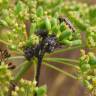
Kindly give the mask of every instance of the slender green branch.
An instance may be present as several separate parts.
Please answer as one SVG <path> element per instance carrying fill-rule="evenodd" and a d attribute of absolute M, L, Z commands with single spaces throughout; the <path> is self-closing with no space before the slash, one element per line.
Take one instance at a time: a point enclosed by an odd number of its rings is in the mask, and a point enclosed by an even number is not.
<path fill-rule="evenodd" d="M 60 63 L 66 65 L 74 68 L 78 70 L 80 69 L 78 65 L 71 64 L 67 62 L 58 62 L 60 65 Z"/>
<path fill-rule="evenodd" d="M 19 59 L 24 59 L 25 61 L 25 57 L 23 56 L 11 56 L 13 57 L 9 57 L 8 60 L 12 60 Z"/>
<path fill-rule="evenodd" d="M 38 63 L 37 59 L 35 59 L 34 68 L 34 81 L 36 81 L 36 77 L 37 65 L 37 61 Z"/>
<path fill-rule="evenodd" d="M 42 60 L 50 62 L 57 62 L 55 61 L 59 62 L 57 61 L 62 62 L 70 62 L 79 63 L 79 61 L 77 60 L 65 58 L 61 58 L 53 57 L 48 57 L 50 58 L 45 58 Z"/>
<path fill-rule="evenodd" d="M 18 73 L 16 75 L 14 79 L 16 81 L 20 80 L 21 78 L 32 65 L 34 62 L 34 60 L 29 62 L 27 61 L 25 61 L 22 67 Z"/>
<path fill-rule="evenodd" d="M 74 64 L 71 64 L 67 62 L 58 61 L 58 60 L 53 61 L 53 62 L 59 63 L 59 64 L 63 64 L 72 67 L 78 70 L 79 68 L 76 64 L 75 65 Z M 51 61 L 52 62 L 52 61 Z"/>
<path fill-rule="evenodd" d="M 60 69 L 56 67 L 45 62 L 44 61 L 44 65 L 46 65 L 46 66 L 55 70 L 65 75 L 74 79 L 76 79 L 78 78 L 73 75 Z"/>
<path fill-rule="evenodd" d="M 6 45 L 11 45 L 9 43 L 5 41 L 0 39 L 0 42 Z"/>
<path fill-rule="evenodd" d="M 68 47 L 70 48 L 56 50 L 52 53 L 50 55 L 56 54 L 68 51 L 71 51 L 77 49 L 83 48 L 83 46 L 78 46 L 74 47 Z"/>
<path fill-rule="evenodd" d="M 18 64 L 14 70 L 13 69 L 14 74 L 16 71 L 17 73 L 19 69 L 23 67 L 23 64 Z"/>

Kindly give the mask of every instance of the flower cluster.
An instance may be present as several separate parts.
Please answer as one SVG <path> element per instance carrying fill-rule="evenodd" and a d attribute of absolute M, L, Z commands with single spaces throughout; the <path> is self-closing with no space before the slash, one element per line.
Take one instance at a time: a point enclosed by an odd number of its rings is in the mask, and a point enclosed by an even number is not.
<path fill-rule="evenodd" d="M 45 96 L 46 92 L 46 87 L 45 86 L 37 87 L 36 88 L 36 83 L 34 80 L 33 82 L 26 80 L 22 79 L 17 83 L 19 84 L 15 84 L 14 89 L 12 89 L 11 96 L 34 96 L 35 93 L 37 93 L 37 96 Z M 11 89 L 10 88 L 12 87 L 12 83 L 11 83 L 14 79 L 13 74 L 12 76 L 12 71 L 8 69 L 8 67 L 3 61 L 0 66 L 0 89 L 3 91 L 0 91 L 0 96 L 5 95 L 3 96 L 8 96 L 6 95 L 10 94 Z"/>
<path fill-rule="evenodd" d="M 87 29 L 88 30 L 87 34 L 88 32 L 87 37 L 88 35 L 87 42 L 88 46 L 91 47 L 95 47 L 96 45 L 96 39 L 95 41 L 96 35 L 96 29 L 95 31 L 96 27 L 96 26 L 92 26 Z"/>
<path fill-rule="evenodd" d="M 7 64 L 6 66 L 4 62 L 2 62 L 0 66 L 0 89 L 3 91 L 0 91 L 0 95 L 2 96 L 2 95 L 6 96 L 7 95 L 9 91 L 10 81 L 13 80 L 12 72 L 9 70 Z"/>
<path fill-rule="evenodd" d="M 3 9 L 3 7 L 1 11 L 0 24 L 1 22 L 0 26 L 2 27 L 2 36 L 1 34 L 0 39 L 4 40 L 9 43 L 8 44 L 8 45 L 11 50 L 17 50 L 18 48 L 20 49 L 25 45 L 29 44 L 34 45 L 39 43 L 41 39 L 38 35 L 35 34 L 35 32 L 39 30 L 46 31 L 48 35 L 52 35 L 55 34 L 58 42 L 64 45 L 71 45 L 69 46 L 75 45 L 79 45 L 81 44 L 81 40 L 79 38 L 75 38 L 77 35 L 76 34 L 79 34 L 76 32 L 72 33 L 72 31 L 75 31 L 72 25 L 66 17 L 65 21 L 60 23 L 58 17 L 59 19 L 59 15 L 57 18 L 54 14 L 54 16 L 50 15 L 49 17 L 44 8 L 40 6 L 37 6 L 37 2 L 29 0 L 29 1 L 24 0 L 23 2 L 22 0 L 14 3 L 12 5 L 8 4 L 8 8 Z M 6 32 L 7 30 L 6 35 L 4 31 L 5 31 L 5 27 L 7 29 Z M 36 20 L 35 21 L 35 22 L 32 21 Z M 29 27 L 29 28 L 26 27 L 30 26 Z"/>
<path fill-rule="evenodd" d="M 80 59 L 80 65 L 79 63 L 80 69 L 79 77 L 80 76 L 79 78 L 88 89 L 91 93 L 92 91 L 92 94 L 95 94 L 92 96 L 95 96 L 96 94 L 96 56 L 91 52 L 90 52 L 87 54 L 86 55 L 84 50 L 80 51 L 82 52 L 82 55 Z"/>
<path fill-rule="evenodd" d="M 27 38 L 28 38 L 28 33 L 27 22 L 31 20 L 30 24 L 33 23 L 33 19 L 34 21 L 36 16 L 33 18 L 34 15 L 36 15 L 36 2 L 33 0 L 24 1 L 20 0 L 22 1 L 13 2 L 11 5 L 10 2 L 6 2 L 8 6 L 5 8 L 2 6 L 0 6 L 2 8 L 0 12 L 1 16 L 0 17 L 0 28 L 2 28 L 1 32 L 2 34 L 1 36 L 0 34 L 0 39 L 4 40 L 9 43 L 8 44 L 8 45 L 11 50 L 15 50 L 19 48 L 23 48 L 21 47 L 24 46 L 25 43 Z M 31 37 L 30 35 L 30 39 L 33 35 L 34 35 L 33 33 Z M 36 40 L 31 39 L 34 41 Z M 6 32 L 3 31 L 6 30 Z M 3 4 L 3 1 L 2 2 Z M 29 42 L 29 39 L 28 40 Z"/>
<path fill-rule="evenodd" d="M 27 80 L 21 79 L 19 83 L 17 84 L 19 85 L 16 85 L 14 90 L 12 92 L 12 96 L 34 96 L 35 92 L 37 93 L 37 96 L 45 96 L 46 92 L 46 87 L 45 86 L 39 87 L 35 87 L 35 84 L 37 83 L 33 82 Z"/>
<path fill-rule="evenodd" d="M 62 45 L 70 47 L 77 46 L 83 47 L 88 47 L 88 48 L 92 47 L 96 47 L 96 39 L 95 41 L 96 35 L 96 6 L 91 5 L 89 6 L 86 4 L 78 3 L 72 0 L 73 1 L 53 0 L 16 0 L 10 3 L 11 0 L 0 0 L 0 42 L 4 43 L 4 44 L 8 45 L 8 49 L 10 49 L 10 51 L 19 53 L 24 56 L 28 60 L 29 64 L 31 60 L 35 62 L 34 57 L 38 59 L 37 72 L 36 80 L 38 85 L 39 74 L 40 74 L 40 66 L 44 57 L 45 53 L 50 53 L 54 51 L 58 46 L 56 45 Z M 80 66 L 79 78 L 92 93 L 93 94 L 95 94 L 96 90 L 96 58 L 93 53 L 90 52 L 86 55 L 84 51 L 82 51 L 82 55 L 80 59 L 80 61 L 79 68 Z M 37 85 L 34 85 L 33 82 L 21 79 L 19 83 L 19 80 L 18 83 L 12 93 L 13 96 L 31 96 L 35 93 L 38 96 L 42 96 L 46 93 L 45 90 L 45 86 L 43 89 L 42 87 L 38 88 L 36 87 Z M 2 64 L 2 60 L 5 64 L 4 59 L 10 55 L 6 52 L 6 49 L 3 53 L 0 49 L 0 55 L 3 57 L 0 57 L 1 61 L 0 62 L 1 66 L 0 67 L 1 71 L 0 72 L 0 87 L 3 91 L 0 92 L 0 96 L 5 95 L 8 90 L 9 84 L 13 77 L 12 77 L 10 72 L 9 71 L 10 68 L 14 68 L 15 67 L 10 64 L 12 63 L 9 63 L 10 66 Z M 23 72 L 18 75 L 21 75 L 26 71 L 30 65 L 30 64 L 28 66 L 25 64 L 21 71 L 19 72 Z"/>

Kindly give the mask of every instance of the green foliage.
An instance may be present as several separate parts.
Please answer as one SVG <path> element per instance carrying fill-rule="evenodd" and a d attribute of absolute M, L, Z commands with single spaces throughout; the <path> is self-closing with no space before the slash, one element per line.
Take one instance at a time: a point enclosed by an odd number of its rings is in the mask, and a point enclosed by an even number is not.
<path fill-rule="evenodd" d="M 16 86 L 14 91 L 12 91 L 12 96 L 21 96 L 19 95 L 28 96 L 34 96 L 33 93 L 34 95 L 36 90 L 37 96 L 44 96 L 46 92 L 46 88 L 44 86 L 37 88 L 39 87 L 35 87 L 35 84 L 37 83 L 26 80 L 21 79 L 18 85 L 19 86 Z"/>
<path fill-rule="evenodd" d="M 0 95 L 2 96 L 6 95 L 5 96 L 9 93 L 8 92 L 10 84 L 10 81 L 14 79 L 12 77 L 12 73 L 11 73 L 9 69 L 8 71 L 8 66 L 3 63 L 5 62 L 2 62 L 0 66 L 0 89 L 3 91 L 0 91 Z"/>
<path fill-rule="evenodd" d="M 80 51 L 82 52 L 82 55 L 80 59 L 80 65 L 79 63 L 80 68 L 80 72 L 79 76 L 81 76 L 79 78 L 88 89 L 89 90 L 93 93 L 95 94 L 92 96 L 95 96 L 96 93 L 92 92 L 95 90 L 96 90 L 96 71 L 95 73 L 96 67 L 96 56 L 91 52 L 90 52 L 87 54 L 85 54 L 84 50 Z"/>
<path fill-rule="evenodd" d="M 12 71 L 8 69 L 5 65 L 7 60 L 5 58 L 4 61 L 0 62 L 0 86 L 2 87 L 2 91 L 0 92 L 1 96 L 5 96 L 9 90 L 8 89 L 9 86 L 11 81 L 15 81 L 19 83 L 15 86 L 15 90 L 12 90 L 12 96 L 34 96 L 34 92 L 35 93 L 39 96 L 45 96 L 46 92 L 46 87 L 37 87 L 36 84 L 34 86 L 34 82 L 21 79 L 25 72 L 30 68 L 33 63 L 35 67 L 39 65 L 37 65 L 38 54 L 42 57 L 42 53 L 46 50 L 41 51 L 36 50 L 35 49 L 36 48 L 38 49 L 37 45 L 38 46 L 42 49 L 43 44 L 42 43 L 43 42 L 45 38 L 41 36 L 36 33 L 38 30 L 42 30 L 47 32 L 48 37 L 55 36 L 57 45 L 61 45 L 66 46 L 63 48 L 67 47 L 66 49 L 54 50 L 56 51 L 50 54 L 53 54 L 63 52 L 70 50 L 74 50 L 79 48 L 79 50 L 84 48 L 88 48 L 89 50 L 96 47 L 96 17 L 96 5 L 90 5 L 74 2 L 76 1 L 52 0 L 53 1 L 47 0 L 18 0 L 14 2 L 10 2 L 13 0 L 0 0 L 0 42 L 6 44 L 8 49 L 11 51 L 9 52 L 14 52 L 18 53 L 18 55 L 16 54 L 16 58 L 19 58 L 19 54 L 25 60 L 27 61 L 22 66 L 15 76 L 10 75 Z M 79 78 L 80 81 L 87 87 L 92 94 L 92 96 L 95 96 L 94 90 L 96 90 L 96 58 L 92 51 L 90 52 L 86 55 L 84 51 L 82 51 L 82 55 L 79 60 L 74 60 L 63 58 L 54 58 L 56 57 L 51 58 L 47 57 L 50 55 L 44 55 L 43 59 L 43 63 L 49 67 L 54 69 L 62 73 L 75 79 L 78 79 L 78 77 L 76 77 L 70 73 L 68 73 L 54 66 L 48 64 L 47 62 L 55 62 L 64 64 L 68 65 L 77 69 Z M 27 46 L 28 49 L 29 48 L 29 54 L 27 54 L 30 58 L 30 50 L 32 51 L 32 54 L 36 54 L 29 61 L 24 57 L 26 57 L 24 52 Z M 14 56 L 12 54 L 12 56 L 8 58 L 13 60 Z M 49 46 L 47 42 L 44 47 L 46 49 L 46 46 Z M 79 65 L 74 66 L 73 63 L 78 64 L 79 62 Z M 36 72 L 34 72 L 34 75 L 36 75 Z M 2 62 L 5 63 L 5 64 L 2 64 Z M 33 49 L 30 49 L 32 47 Z M 41 47 L 40 44 L 42 45 Z M 34 50 L 36 51 L 35 53 Z"/>
<path fill-rule="evenodd" d="M 26 96 L 33 96 L 34 93 L 35 95 L 35 90 L 38 95 L 36 96 L 45 96 L 46 91 L 46 87 L 44 86 L 38 87 L 34 86 L 36 85 L 36 81 L 32 81 L 34 82 L 22 79 L 17 83 L 19 84 L 15 86 L 15 90 L 12 91 L 12 96 L 23 96 L 21 95 Z M 11 82 L 12 81 L 14 80 L 14 77 L 11 70 L 9 70 L 7 65 L 3 64 L 5 63 L 3 61 L 0 66 L 0 89 L 3 91 L 0 91 L 0 96 L 5 96 L 9 94 L 11 86 L 13 89 Z"/>

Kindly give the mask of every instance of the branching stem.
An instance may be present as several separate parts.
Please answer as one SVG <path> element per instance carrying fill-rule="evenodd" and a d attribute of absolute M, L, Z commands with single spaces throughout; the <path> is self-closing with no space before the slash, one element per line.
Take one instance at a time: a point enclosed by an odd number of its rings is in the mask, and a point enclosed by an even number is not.
<path fill-rule="evenodd" d="M 33 59 L 32 61 L 28 62 L 29 61 L 25 61 L 24 64 L 20 70 L 17 74 L 14 79 L 14 81 L 19 81 L 26 72 L 32 65 L 34 63 L 35 63 Z"/>
<path fill-rule="evenodd" d="M 75 47 L 70 47 L 65 49 L 61 49 L 57 50 L 50 54 L 51 55 L 60 53 L 68 51 L 74 51 L 72 50 L 83 48 L 83 46 L 77 46 Z"/>
<path fill-rule="evenodd" d="M 38 60 L 37 68 L 36 75 L 36 83 L 37 81 L 36 86 L 40 85 L 39 84 L 39 80 L 41 67 L 42 61 L 42 57 L 39 57 Z"/>
<path fill-rule="evenodd" d="M 67 72 L 63 71 L 63 70 L 56 67 L 52 65 L 45 62 L 44 61 L 44 65 L 46 65 L 46 66 L 55 70 L 65 75 L 74 79 L 76 79 L 78 78 L 73 75 Z"/>
<path fill-rule="evenodd" d="M 77 60 L 65 58 L 61 58 L 53 57 L 52 58 L 50 57 L 48 58 L 44 58 L 44 61 L 53 62 L 57 61 L 62 62 L 70 62 L 79 63 L 79 61 Z"/>
<path fill-rule="evenodd" d="M 71 64 L 67 62 L 55 61 L 52 62 L 57 62 L 55 63 L 66 65 L 74 68 L 78 70 L 79 70 L 79 66 L 75 64 L 76 65 L 72 64 Z"/>

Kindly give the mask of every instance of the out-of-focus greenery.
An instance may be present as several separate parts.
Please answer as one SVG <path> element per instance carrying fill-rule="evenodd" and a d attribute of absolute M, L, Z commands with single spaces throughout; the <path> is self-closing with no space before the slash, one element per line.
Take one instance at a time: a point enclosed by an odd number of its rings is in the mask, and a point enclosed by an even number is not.
<path fill-rule="evenodd" d="M 96 58 L 94 54 L 95 53 L 90 52 L 86 55 L 84 50 L 81 50 L 82 55 L 80 59 L 80 65 L 79 63 L 80 69 L 80 75 L 79 76 L 81 77 L 79 77 L 85 86 L 91 91 L 93 96 L 95 96 L 96 95 L 95 90 L 96 92 L 96 72 L 95 74 L 96 66 Z"/>

